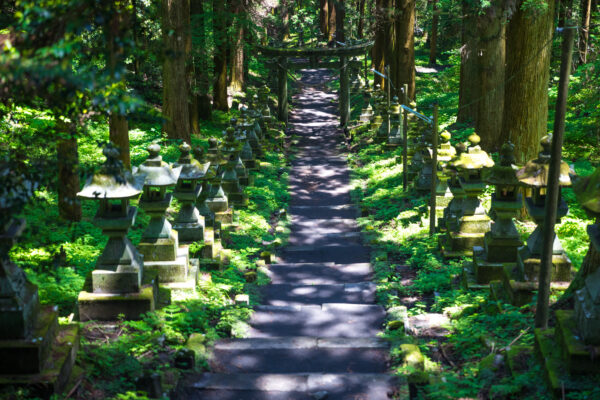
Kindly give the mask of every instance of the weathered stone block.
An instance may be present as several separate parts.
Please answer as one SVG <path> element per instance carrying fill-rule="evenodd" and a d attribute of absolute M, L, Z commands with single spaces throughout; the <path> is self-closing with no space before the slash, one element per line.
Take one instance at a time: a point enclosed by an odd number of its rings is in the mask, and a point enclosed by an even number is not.
<path fill-rule="evenodd" d="M 178 248 L 178 237 L 176 231 L 173 231 L 173 237 L 164 239 L 160 239 L 150 242 L 140 242 L 138 245 L 139 252 L 144 256 L 144 263 L 156 261 L 168 261 L 176 259 Z"/>
<path fill-rule="evenodd" d="M 187 280 L 189 265 L 189 248 L 185 247 L 177 248 L 177 256 L 175 260 L 171 261 L 159 261 L 145 262 L 144 265 L 145 271 L 150 272 L 154 272 L 158 276 L 160 283 L 183 282 Z"/>
<path fill-rule="evenodd" d="M 95 269 L 97 270 L 92 271 L 92 275 L 93 293 L 114 293 L 119 294 L 137 292 L 139 291 L 141 281 L 140 276 L 140 271 L 123 271 L 119 272 L 102 270 Z"/>
<path fill-rule="evenodd" d="M 94 320 L 107 321 L 115 320 L 122 314 L 126 320 L 135 320 L 140 319 L 141 315 L 147 312 L 155 310 L 156 298 L 158 293 L 157 280 L 155 283 L 143 286 L 138 293 L 118 294 L 99 294 L 82 291 L 79 295 L 78 300 L 79 319 L 82 321 Z"/>

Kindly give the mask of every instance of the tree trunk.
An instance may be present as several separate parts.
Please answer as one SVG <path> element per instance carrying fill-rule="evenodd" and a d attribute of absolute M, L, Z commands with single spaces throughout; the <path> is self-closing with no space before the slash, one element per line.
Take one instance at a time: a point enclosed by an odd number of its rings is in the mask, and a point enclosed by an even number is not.
<path fill-rule="evenodd" d="M 335 0 L 328 0 L 328 12 L 329 10 L 328 19 L 328 39 L 326 40 L 330 41 L 334 39 L 334 35 L 336 31 L 336 15 Z"/>
<path fill-rule="evenodd" d="M 539 141 L 547 132 L 548 106 L 548 88 L 555 5 L 555 0 L 546 0 L 547 10 L 539 11 L 534 15 L 528 10 L 524 10 L 520 5 L 507 27 L 506 42 L 506 80 L 502 135 L 501 143 L 509 139 L 515 144 L 517 161 L 521 163 L 535 157 L 539 150 Z"/>
<path fill-rule="evenodd" d="M 439 17 L 437 5 L 437 0 L 432 0 L 432 22 L 431 31 L 429 39 L 430 48 L 429 57 L 429 65 L 437 65 L 437 39 L 438 33 Z"/>
<path fill-rule="evenodd" d="M 579 38 L 579 61 L 583 64 L 587 62 L 587 57 L 589 40 L 590 24 L 591 20 L 592 0 L 581 0 L 580 8 L 581 16 L 581 27 L 579 30 L 580 33 Z"/>
<path fill-rule="evenodd" d="M 243 8 L 243 4 L 241 0 L 235 0 L 234 11 L 234 23 L 233 21 L 234 30 L 232 56 L 231 69 L 231 74 L 230 87 L 235 94 L 243 91 L 244 81 L 244 20 L 245 17 Z"/>
<path fill-rule="evenodd" d="M 489 7 L 484 8 L 478 19 L 477 27 L 478 31 L 477 64 L 479 88 L 478 92 L 482 95 L 475 105 L 477 112 L 475 120 L 475 128 L 481 139 L 481 146 L 487 151 L 497 151 L 502 144 L 501 140 L 502 132 L 502 123 L 504 104 L 505 50 L 505 19 L 502 4 L 503 0 L 494 0 Z"/>
<path fill-rule="evenodd" d="M 204 7 L 205 0 L 191 0 L 190 6 L 192 23 L 192 35 L 197 43 L 192 49 L 192 58 L 195 70 L 196 84 L 192 91 L 192 96 L 196 98 L 192 101 L 196 103 L 197 108 L 198 118 L 205 120 L 210 120 L 212 113 L 212 106 L 209 92 L 210 88 L 208 57 L 207 51 L 206 18 Z"/>
<path fill-rule="evenodd" d="M 134 61 L 133 63 L 134 71 L 135 75 L 138 75 L 140 70 L 140 62 L 138 52 L 139 54 L 139 24 L 137 16 L 138 4 L 138 0 L 131 0 L 132 8 L 131 14 L 132 18 L 132 36 L 134 47 L 134 52 L 132 52 L 133 57 Z"/>
<path fill-rule="evenodd" d="M 180 139 L 191 144 L 188 94 L 188 70 L 186 66 L 188 51 L 187 47 L 190 24 L 190 5 L 189 0 L 163 0 L 163 44 L 165 49 L 163 65 L 163 116 L 165 120 L 163 124 L 163 131 L 169 139 Z"/>
<path fill-rule="evenodd" d="M 386 42 L 387 42 L 385 26 L 385 11 L 388 7 L 389 0 L 376 0 L 375 11 L 375 42 L 372 51 L 373 70 L 374 69 L 384 75 L 384 71 L 386 62 L 385 55 Z M 375 73 L 374 80 L 375 85 L 379 84 L 382 88 L 384 87 L 383 78 Z"/>
<path fill-rule="evenodd" d="M 416 96 L 416 73 L 415 64 L 414 41 L 415 10 L 416 4 L 416 0 L 397 0 L 396 11 L 396 47 L 397 49 L 396 54 L 395 73 L 392 78 L 395 86 L 398 91 L 404 84 L 408 85 L 408 96 L 410 100 L 415 100 Z"/>
<path fill-rule="evenodd" d="M 329 4 L 328 0 L 318 0 L 320 1 L 319 16 L 319 22 L 320 30 L 324 37 L 328 37 L 329 33 L 328 28 L 329 30 L 329 19 L 328 4 Z"/>
<path fill-rule="evenodd" d="M 282 41 L 288 40 L 289 38 L 290 31 L 289 27 L 290 17 L 290 10 L 289 5 L 286 0 L 281 0 L 280 5 L 281 15 L 280 13 L 282 24 Z"/>
<path fill-rule="evenodd" d="M 338 42 L 345 43 L 345 7 L 344 0 L 337 0 L 336 7 L 336 39 Z"/>
<path fill-rule="evenodd" d="M 462 38 L 460 75 L 459 94 L 459 108 L 456 122 L 463 123 L 475 122 L 477 108 L 474 102 L 479 96 L 479 89 L 476 59 L 476 52 L 477 40 L 476 23 L 477 25 L 476 11 L 467 0 L 463 0 L 462 8 L 463 16 L 463 20 L 461 34 Z"/>
<path fill-rule="evenodd" d="M 366 0 L 358 0 L 358 13 L 359 17 L 357 31 L 357 36 L 360 40 L 364 38 L 365 16 L 365 6 Z"/>
<path fill-rule="evenodd" d="M 227 28 L 228 24 L 226 20 L 224 2 L 221 0 L 213 0 L 213 12 L 214 16 L 213 25 L 213 34 L 215 43 L 214 56 L 214 72 L 213 95 L 213 108 L 222 111 L 228 111 L 227 84 Z"/>
<path fill-rule="evenodd" d="M 124 91 L 126 85 L 125 80 L 124 53 L 123 40 L 126 36 L 127 22 L 126 8 L 123 6 L 119 7 L 115 5 L 112 10 L 112 17 L 105 29 L 105 35 L 107 43 L 107 64 L 112 80 L 118 83 Z M 109 113 L 109 140 L 121 149 L 120 158 L 126 169 L 131 169 L 130 152 L 130 147 L 128 133 L 128 123 L 125 115 L 121 115 L 118 107 L 113 106 Z M 120 75 L 120 79 L 116 78 Z"/>
<path fill-rule="evenodd" d="M 63 136 L 57 142 L 58 180 L 58 205 L 59 215 L 66 220 L 75 222 L 81 220 L 82 214 L 81 204 L 77 196 L 80 189 L 80 184 L 78 164 L 78 149 L 77 138 L 74 134 L 69 137 L 70 133 L 69 125 L 57 119 L 57 126 L 62 132 Z"/>

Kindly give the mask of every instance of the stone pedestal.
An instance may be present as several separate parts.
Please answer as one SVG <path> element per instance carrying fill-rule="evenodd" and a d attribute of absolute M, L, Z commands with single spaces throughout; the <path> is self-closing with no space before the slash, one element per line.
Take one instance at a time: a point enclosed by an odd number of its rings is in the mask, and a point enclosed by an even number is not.
<path fill-rule="evenodd" d="M 243 191 L 238 178 L 235 167 L 236 165 L 236 160 L 234 155 L 232 155 L 224 170 L 222 181 L 222 187 L 230 203 L 231 203 L 237 207 L 248 207 L 248 196 Z"/>
<path fill-rule="evenodd" d="M 29 386 L 35 394 L 46 399 L 54 393 L 60 393 L 64 390 L 72 371 L 79 345 L 79 329 L 78 324 L 58 325 L 58 309 L 53 306 L 40 306 L 37 287 L 27 280 L 25 273 L 8 259 L 8 252 L 26 225 L 23 220 L 12 220 L 0 229 L 0 386 Z M 19 189 L 15 187 L 15 193 L 19 194 Z M 0 213 L 8 211 L 0 208 Z"/>
<path fill-rule="evenodd" d="M 151 145 L 148 150 L 150 154 L 149 158 L 138 168 L 138 175 L 145 176 L 144 185 L 144 192 L 138 205 L 150 216 L 150 221 L 143 234 L 138 249 L 144 257 L 144 266 L 147 272 L 154 272 L 157 276 L 161 286 L 169 288 L 174 282 L 178 288 L 185 282 L 191 289 L 195 288 L 197 280 L 197 273 L 190 269 L 189 249 L 185 247 L 179 248 L 179 235 L 177 231 L 173 230 L 171 224 L 166 218 L 166 212 L 172 201 L 172 195 L 166 193 L 166 188 L 174 186 L 178 183 L 183 167 L 181 163 L 174 168 L 163 162 L 159 154 L 160 149 L 159 145 Z M 195 208 L 194 202 L 190 201 L 191 207 Z M 186 193 L 193 195 L 197 193 Z"/>
<path fill-rule="evenodd" d="M 484 234 L 490 230 L 491 220 L 487 215 L 479 199 L 486 187 L 481 176 L 482 169 L 494 166 L 493 160 L 478 146 L 480 139 L 475 133 L 469 137 L 471 144 L 467 152 L 462 153 L 450 163 L 459 173 L 459 182 L 466 195 L 461 202 L 461 209 L 455 220 L 451 218 L 446 218 L 446 226 L 447 230 L 445 243 L 443 243 L 442 250 L 443 255 L 448 258 L 473 255 L 473 248 L 477 246 L 482 247 L 484 243 Z"/>
<path fill-rule="evenodd" d="M 158 292 L 153 284 L 154 277 L 145 273 L 143 257 L 127 238 L 127 232 L 134 222 L 138 209 L 129 205 L 129 200 L 139 196 L 145 175 L 132 176 L 130 172 L 124 169 L 122 163 L 118 158 L 119 150 L 110 144 L 103 151 L 107 159 L 98 173 L 89 178 L 84 187 L 78 196 L 89 199 L 99 200 L 100 204 L 94 222 L 109 239 L 106 246 L 97 261 L 95 269 L 87 276 L 85 285 L 78 298 L 78 310 L 80 320 L 116 320 L 120 314 L 125 314 L 130 319 L 138 319 L 142 313 L 154 310 Z M 107 299 L 120 299 L 117 303 L 106 306 Z"/>

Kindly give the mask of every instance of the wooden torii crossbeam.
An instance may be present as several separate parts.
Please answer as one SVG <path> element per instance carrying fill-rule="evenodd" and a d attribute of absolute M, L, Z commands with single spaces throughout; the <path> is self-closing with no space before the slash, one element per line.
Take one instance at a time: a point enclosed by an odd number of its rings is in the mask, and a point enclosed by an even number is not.
<path fill-rule="evenodd" d="M 347 127 L 350 114 L 350 90 L 349 67 L 356 65 L 348 58 L 364 54 L 373 46 L 374 41 L 366 41 L 361 43 L 338 47 L 304 47 L 288 48 L 256 45 L 256 49 L 264 56 L 273 58 L 272 64 L 277 71 L 278 85 L 278 118 L 282 121 L 288 122 L 288 101 L 287 74 L 288 70 L 293 70 L 311 68 L 340 68 L 340 90 L 339 94 L 340 114 L 340 126 Z M 340 61 L 321 61 L 322 58 L 338 57 Z M 309 59 L 308 63 L 302 59 Z"/>

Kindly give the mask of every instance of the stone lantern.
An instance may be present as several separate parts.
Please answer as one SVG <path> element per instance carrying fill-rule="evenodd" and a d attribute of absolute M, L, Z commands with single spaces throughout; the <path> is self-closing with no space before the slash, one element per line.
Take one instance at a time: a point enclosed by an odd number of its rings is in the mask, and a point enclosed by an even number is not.
<path fill-rule="evenodd" d="M 598 374 L 600 374 L 600 360 L 598 356 L 600 349 L 600 232 L 598 224 L 600 213 L 600 167 L 592 175 L 578 180 L 573 185 L 577 200 L 588 215 L 596 220 L 595 224 L 587 226 L 590 240 L 590 247 L 579 272 L 585 279 L 579 282 L 578 288 L 573 295 L 574 309 L 559 309 L 555 311 L 555 327 L 535 330 L 536 349 L 546 376 L 551 376 L 550 387 L 556 398 L 564 397 L 564 393 L 588 391 L 592 393 L 590 398 L 596 398 L 595 394 L 598 387 Z"/>
<path fill-rule="evenodd" d="M 237 158 L 234 154 L 231 154 L 228 162 L 225 167 L 222 179 L 222 187 L 229 201 L 236 206 L 241 207 L 246 207 L 248 204 L 248 197 L 243 191 L 238 178 L 236 170 Z"/>
<path fill-rule="evenodd" d="M 223 159 L 217 138 L 209 138 L 208 142 L 207 159 L 210 163 L 211 167 L 218 168 L 223 164 Z"/>
<path fill-rule="evenodd" d="M 522 205 L 522 198 L 519 192 L 520 184 L 516 175 L 517 168 L 515 164 L 514 145 L 510 142 L 504 144 L 500 151 L 500 163 L 491 168 L 485 180 L 489 185 L 493 185 L 495 189 L 492 199 L 490 214 L 493 220 L 490 231 L 485 234 L 483 248 L 479 247 L 474 249 L 473 265 L 476 283 L 481 284 L 487 284 L 494 280 L 502 280 L 505 267 L 514 267 L 517 260 L 518 248 L 523 245 L 513 220 L 518 214 Z"/>
<path fill-rule="evenodd" d="M 452 220 L 446 220 L 447 233 L 446 242 L 442 249 L 445 257 L 469 256 L 473 254 L 473 246 L 484 246 L 484 235 L 490 229 L 491 221 L 484 209 L 479 198 L 487 188 L 482 176 L 483 169 L 494 167 L 494 162 L 485 151 L 479 147 L 480 137 L 474 133 L 468 138 L 471 145 L 466 152 L 461 153 L 456 159 L 450 162 L 451 166 L 457 169 L 459 182 L 465 193 L 460 213 L 454 224 Z"/>
<path fill-rule="evenodd" d="M 538 281 L 543 243 L 543 224 L 545 212 L 545 202 L 550 162 L 550 151 L 552 136 L 548 135 L 541 139 L 542 150 L 537 159 L 530 161 L 521 169 L 517 173 L 517 177 L 521 183 L 532 189 L 532 195 L 525 198 L 525 203 L 528 213 L 534 220 L 537 226 L 527 240 L 527 244 L 519 250 L 517 261 L 519 269 L 520 278 L 525 281 Z M 558 238 L 554 233 L 553 245 L 552 270 L 552 281 L 560 281 L 565 282 L 571 280 L 571 264 Z M 559 188 L 570 186 L 569 167 L 563 160 L 560 167 Z M 559 190 L 559 198 L 557 214 L 558 221 L 568 213 L 568 207 Z"/>
<path fill-rule="evenodd" d="M 177 286 L 184 283 L 194 286 L 197 278 L 197 270 L 193 262 L 190 269 L 189 247 L 179 247 L 179 237 L 178 232 L 173 230 L 171 225 L 166 216 L 166 212 L 172 201 L 173 195 L 167 192 L 168 188 L 173 187 L 178 183 L 183 166 L 182 164 L 174 168 L 162 160 L 160 153 L 161 147 L 157 144 L 150 144 L 147 149 L 149 155 L 146 161 L 136 169 L 136 176 L 145 176 L 143 194 L 138 205 L 151 217 L 149 223 L 142 235 L 138 248 L 140 253 L 144 255 L 145 268 L 156 273 L 159 277 L 161 285 L 170 286 Z"/>
<path fill-rule="evenodd" d="M 583 288 L 577 291 L 575 295 L 575 315 L 579 332 L 584 342 L 588 345 L 600 346 L 600 266 L 598 263 L 600 251 L 600 226 L 598 223 L 600 216 L 600 168 L 597 168 L 595 172 L 590 176 L 582 179 L 575 185 L 574 190 L 579 202 L 589 215 L 595 219 L 596 223 L 588 226 L 587 230 L 590 240 L 590 247 L 586 259 L 588 275 L 585 281 Z"/>
<path fill-rule="evenodd" d="M 256 156 L 261 157 L 263 153 L 262 147 L 261 145 L 255 129 L 255 120 L 250 117 L 247 109 L 243 109 L 242 114 L 245 122 L 242 124 L 242 128 L 245 133 L 247 138 L 252 148 L 253 152 Z"/>
<path fill-rule="evenodd" d="M 69 380 L 79 346 L 79 324 L 58 325 L 58 308 L 51 305 L 41 305 L 38 296 L 38 288 L 28 280 L 25 272 L 10 260 L 9 252 L 25 228 L 25 221 L 13 218 L 14 213 L 18 213 L 32 194 L 33 186 L 31 182 L 13 171 L 8 163 L 2 163 L 0 169 L 0 331 L 0 386 L 31 386 L 31 396 L 49 398 L 53 392 L 61 393 Z"/>
<path fill-rule="evenodd" d="M 401 108 L 397 97 L 394 97 L 390 108 L 391 128 L 389 136 L 387 141 L 389 146 L 396 147 L 401 145 L 403 141 L 403 128 L 401 118 Z"/>
<path fill-rule="evenodd" d="M 365 106 L 361 111 L 360 117 L 359 118 L 360 122 L 364 124 L 368 124 L 371 120 L 373 117 L 373 108 L 371 104 L 371 99 L 372 97 L 371 90 L 366 90 L 363 95 L 363 99 Z"/>
<path fill-rule="evenodd" d="M 181 154 L 179 160 L 174 165 L 175 168 L 181 167 L 181 172 L 174 193 L 175 198 L 179 201 L 181 205 L 180 210 L 174 222 L 173 227 L 178 233 L 179 241 L 187 243 L 204 240 L 204 235 L 205 223 L 204 218 L 199 212 L 196 206 L 197 199 L 202 191 L 202 185 L 201 181 L 206 175 L 210 164 L 206 163 L 202 164 L 191 155 L 191 146 L 185 142 L 179 147 Z"/>
<path fill-rule="evenodd" d="M 432 158 L 433 152 L 431 143 L 433 134 L 432 130 L 429 126 L 427 129 L 422 130 L 421 138 L 416 146 L 414 155 L 409 169 L 413 171 L 413 175 L 418 175 L 414 185 L 417 192 L 423 195 L 427 195 L 431 189 L 431 182 L 433 173 Z"/>
<path fill-rule="evenodd" d="M 438 222 L 438 228 L 440 232 L 444 232 L 448 230 L 448 226 L 453 227 L 457 225 L 457 221 L 460 215 L 462 208 L 462 202 L 465 197 L 465 193 L 460 184 L 458 173 L 458 171 L 452 164 L 452 162 L 460 158 L 461 154 L 467 151 L 467 145 L 464 143 L 458 143 L 455 148 L 456 153 L 455 156 L 450 159 L 450 161 L 442 165 L 442 174 L 448 177 L 448 187 L 451 193 L 451 197 L 450 201 L 443 211 L 443 215 Z"/>
<path fill-rule="evenodd" d="M 143 258 L 127 237 L 127 233 L 135 220 L 137 209 L 129 204 L 130 200 L 138 197 L 142 191 L 145 175 L 132 176 L 119 159 L 119 150 L 110 143 L 102 150 L 106 160 L 98 172 L 89 178 L 83 189 L 78 193 L 78 197 L 99 201 L 98 210 L 93 221 L 109 239 L 105 247 L 78 298 L 80 320 L 113 320 L 123 313 L 127 319 L 138 319 L 142 313 L 154 310 L 157 292 L 150 274 L 145 274 Z"/>
<path fill-rule="evenodd" d="M 440 135 L 440 145 L 438 151 L 438 167 L 436 171 L 437 176 L 436 197 L 436 213 L 438 218 L 443 217 L 443 211 L 449 204 L 453 197 L 452 193 L 448 185 L 448 181 L 450 177 L 447 172 L 446 167 L 447 163 L 451 161 L 456 155 L 456 149 L 450 144 L 451 134 L 447 131 L 443 131 Z"/>
<path fill-rule="evenodd" d="M 211 165 L 212 172 L 209 180 L 210 186 L 210 190 L 205 202 L 209 210 L 213 213 L 214 217 L 215 225 L 222 223 L 229 224 L 233 222 L 233 211 L 229 206 L 228 198 L 225 193 L 222 186 L 224 173 L 224 169 L 223 168 Z"/>

